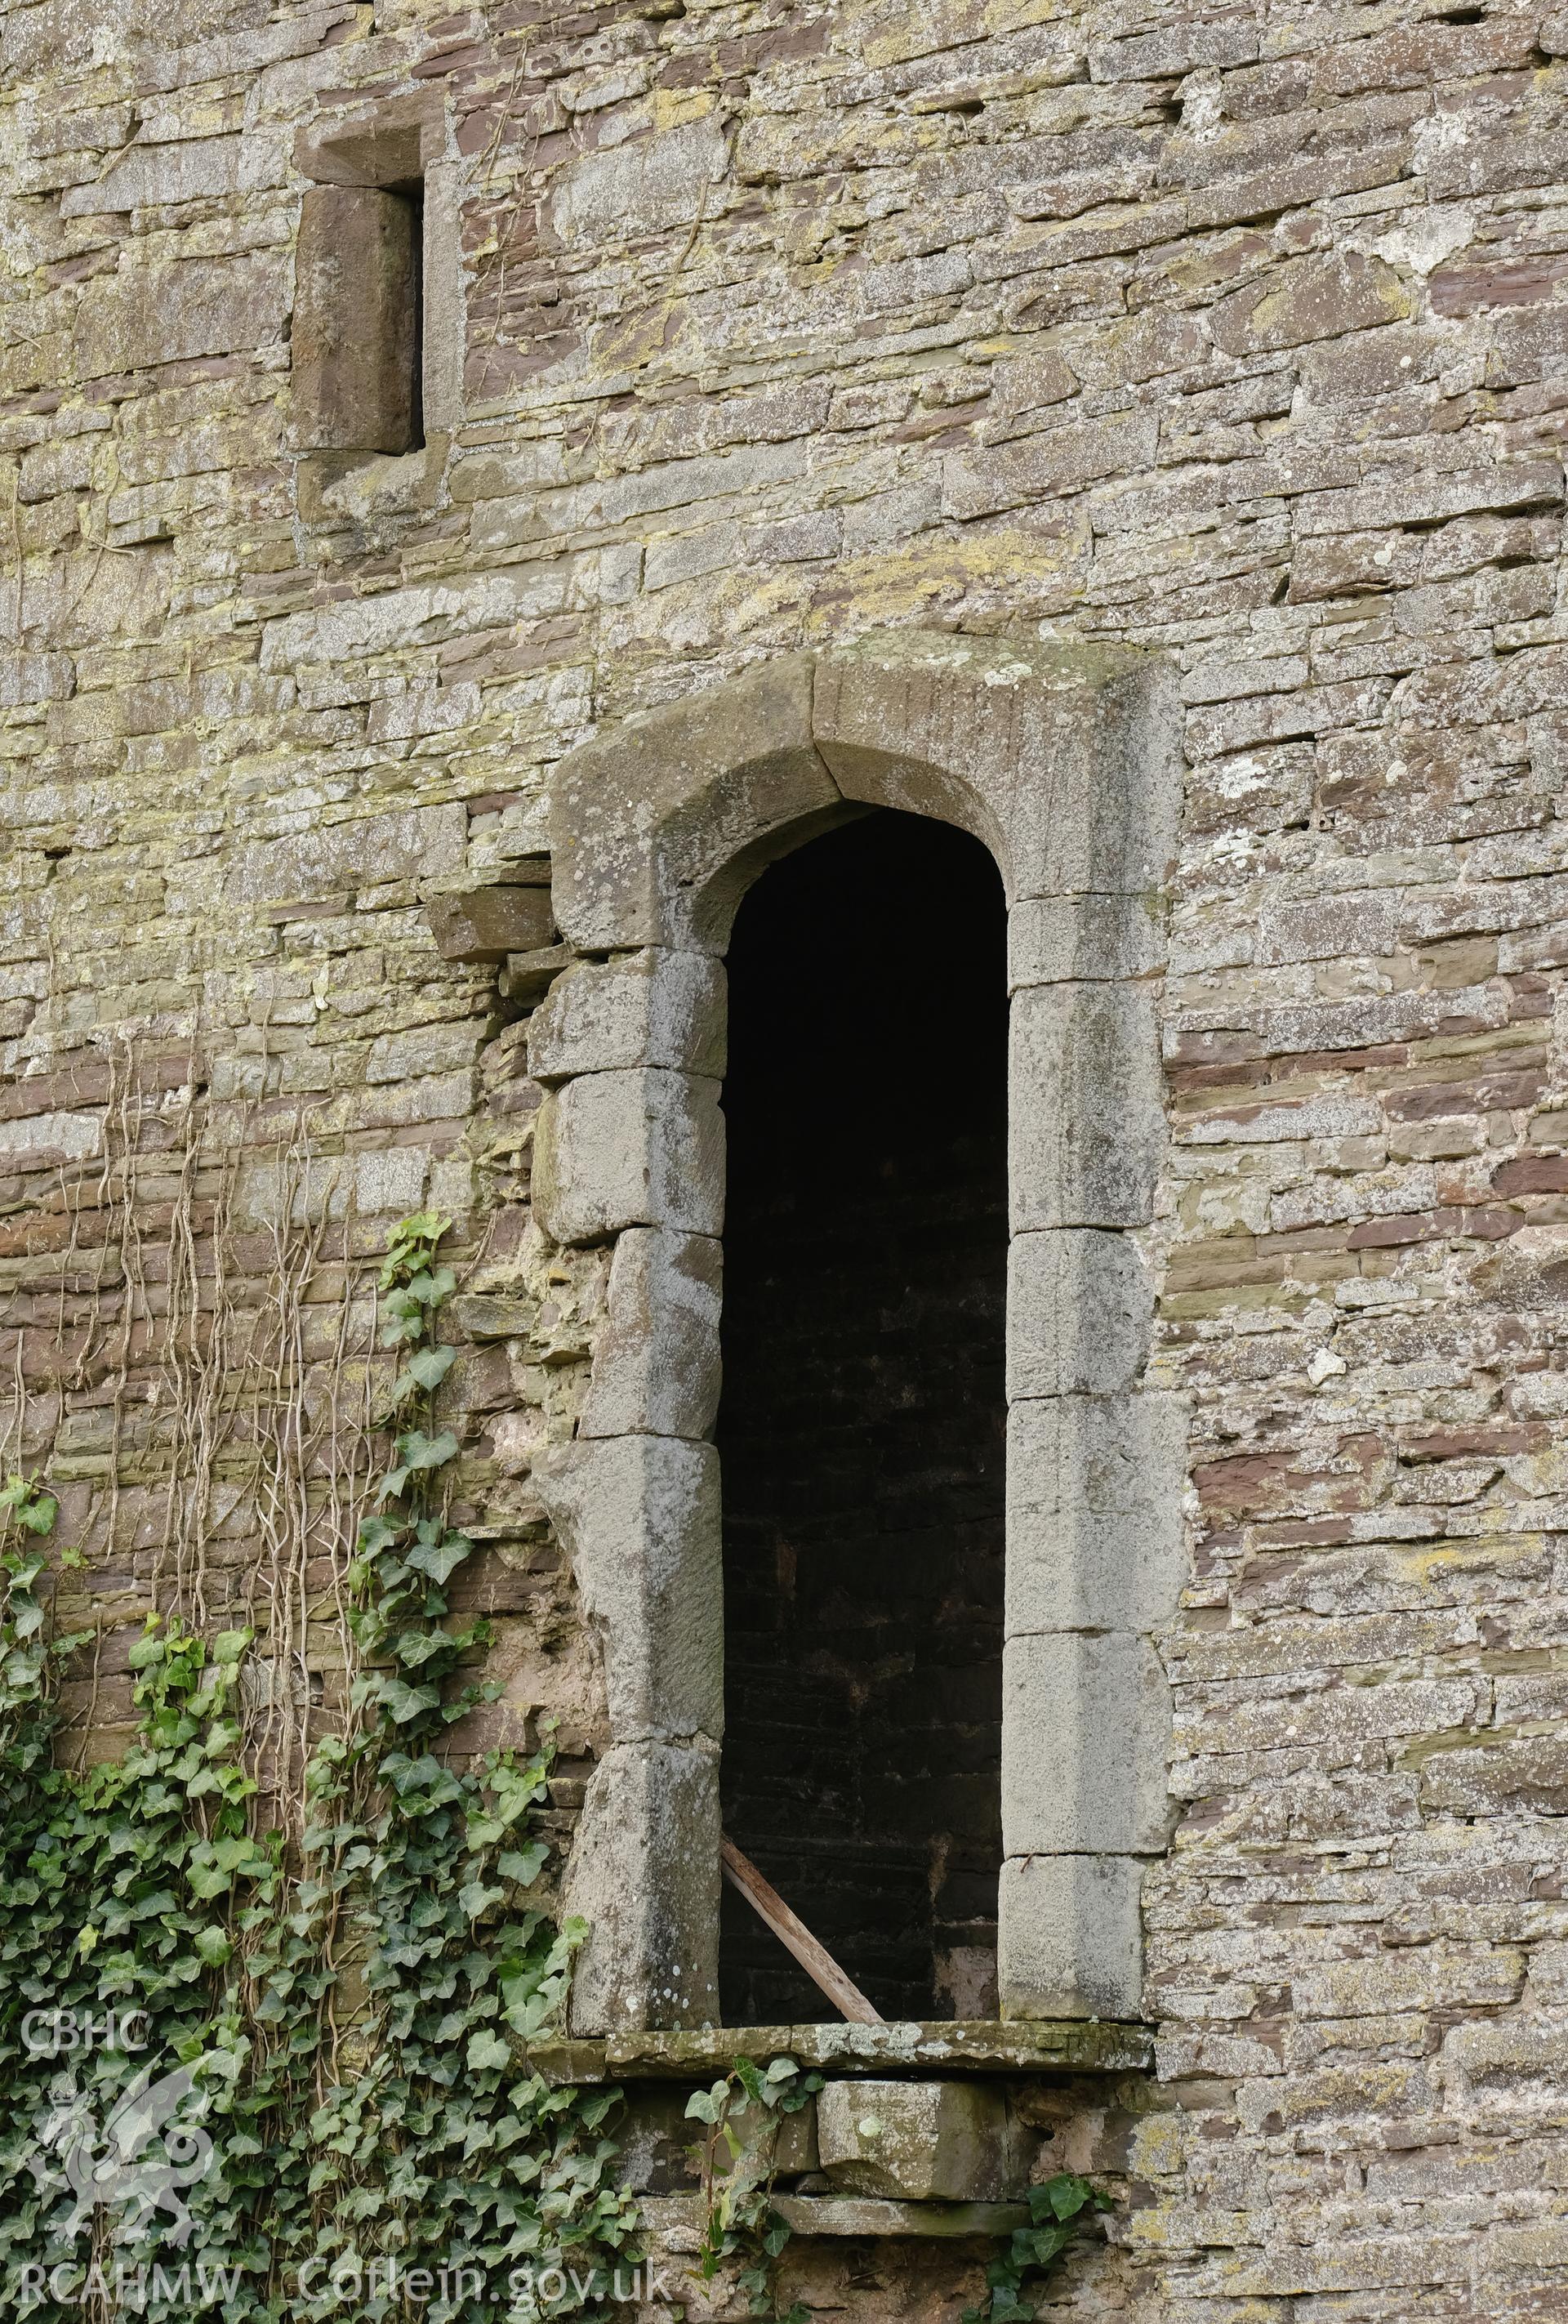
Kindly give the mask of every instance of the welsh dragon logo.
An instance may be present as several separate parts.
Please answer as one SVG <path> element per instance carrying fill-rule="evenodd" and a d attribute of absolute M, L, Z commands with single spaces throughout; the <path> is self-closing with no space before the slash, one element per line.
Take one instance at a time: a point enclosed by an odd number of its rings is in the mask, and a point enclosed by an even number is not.
<path fill-rule="evenodd" d="M 112 2231 L 115 2243 L 145 2238 L 161 2210 L 170 2215 L 166 2241 L 181 2248 L 191 2235 L 191 2214 L 181 2192 L 205 2176 L 213 2156 L 213 2142 L 198 2123 L 206 2095 L 194 2090 L 200 2061 L 152 2080 L 152 2067 L 144 2068 L 99 2125 L 90 2093 L 78 2089 L 74 2072 L 62 2073 L 51 2085 L 49 2107 L 28 2162 L 39 2188 L 69 2191 L 76 2200 L 63 2232 L 73 2236 L 89 2224 L 96 2210 L 121 2209 L 123 2215 Z"/>

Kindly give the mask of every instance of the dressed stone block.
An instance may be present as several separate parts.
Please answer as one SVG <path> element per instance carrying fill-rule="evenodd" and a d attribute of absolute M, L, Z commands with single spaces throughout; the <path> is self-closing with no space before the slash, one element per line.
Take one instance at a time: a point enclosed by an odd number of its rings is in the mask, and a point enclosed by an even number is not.
<path fill-rule="evenodd" d="M 722 1078 L 725 1065 L 724 975 L 720 964 L 700 954 L 651 948 L 602 963 L 581 963 L 558 978 L 529 1025 L 529 1065 L 531 1076 L 543 1084 L 609 1070 L 652 1066 Z"/>
<path fill-rule="evenodd" d="M 579 1425 L 582 1437 L 608 1438 L 639 1432 L 697 1440 L 712 1434 L 721 1385 L 720 1339 L 722 1246 L 715 1240 L 654 1229 L 627 1229 L 616 1240 L 609 1276 L 606 1318 L 595 1348 L 591 1382 Z"/>
<path fill-rule="evenodd" d="M 533 1480 L 572 1566 L 585 1616 L 602 1642 L 612 1734 L 616 1740 L 718 1738 L 724 1727 L 723 1601 L 718 1458 L 713 1446 L 648 1434 L 578 1441 L 536 1462 Z"/>
<path fill-rule="evenodd" d="M 821 659 L 813 720 L 819 749 L 844 795 L 955 821 L 990 844 L 1002 866 L 1010 897 L 1141 893 L 1159 886 L 1174 853 L 1182 797 L 1179 720 L 1169 675 L 1152 659 L 1098 646 L 1069 647 L 906 632 L 868 638 Z"/>
<path fill-rule="evenodd" d="M 1125 983 L 1075 983 L 1029 988 L 1013 998 L 1010 1020 L 1010 1208 L 1014 1232 L 1063 1226 L 1133 1227 L 1148 1224 L 1167 1139 L 1154 1000 L 1147 988 Z"/>
<path fill-rule="evenodd" d="M 1003 2018 L 1034 2019 L 1138 2016 L 1141 2006 L 1142 1950 L 1140 1894 L 1144 1868 L 1138 1857 L 1088 1854 L 1014 1858 L 1003 1863 L 1000 1895 L 999 1981 Z"/>
<path fill-rule="evenodd" d="M 1187 1408 L 1185 1398 L 1165 1391 L 1103 1397 L 1065 1397 L 1014 1405 L 1008 1418 L 1007 1628 L 1010 1637 L 1060 1629 L 1155 1631 L 1173 1618 L 1187 1575 L 1183 1515 Z"/>
<path fill-rule="evenodd" d="M 724 1140 L 717 1081 L 650 1068 L 580 1075 L 549 1095 L 540 1109 L 535 1140 L 533 1194 L 534 1213 L 547 1236 L 567 1246 L 596 1241 L 631 1226 L 658 1226 L 713 1237 L 722 1231 L 724 1192 Z"/>
<path fill-rule="evenodd" d="M 717 1750 L 641 1741 L 613 1745 L 590 1780 L 565 1886 L 564 1910 L 586 1921 L 589 1932 L 575 1968 L 569 2006 L 572 2034 L 589 2037 L 648 2028 L 689 2028 L 718 2020 L 717 1952 L 721 1832 Z"/>
<path fill-rule="evenodd" d="M 584 745 L 558 768 L 550 818 L 557 920 L 564 934 L 587 952 L 670 944 L 722 952 L 732 912 L 770 833 L 788 834 L 801 819 L 843 804 L 811 741 L 812 657 L 792 654 L 759 666 L 724 688 L 721 701 L 687 701 L 661 708 Z"/>
<path fill-rule="evenodd" d="M 1166 930 L 1153 893 L 1128 897 L 1099 895 L 1019 899 L 1010 912 L 1008 936 L 1010 989 L 1015 991 L 1034 985 L 1072 982 L 1146 978 L 1164 968 L 1167 952 Z"/>
<path fill-rule="evenodd" d="M 1170 1813 L 1167 1777 L 1170 1728 L 1169 1689 L 1151 1642 L 1129 1633 L 1062 1632 L 1009 1639 L 1004 1648 L 1001 1809 L 1005 1856 L 1090 1853 L 1158 1852 L 1167 1844 Z"/>
<path fill-rule="evenodd" d="M 995 2083 L 967 2080 L 856 2080 L 828 2081 L 816 2101 L 819 2163 L 836 2190 L 920 2201 L 997 2201 L 1019 2193 L 1028 2177 L 1022 2140 L 1014 2130 L 1003 2089 Z"/>
<path fill-rule="evenodd" d="M 1007 1393 L 1010 1401 L 1065 1395 L 1110 1395 L 1134 1385 L 1148 1359 L 1153 1305 L 1153 1283 L 1136 1247 L 1125 1234 L 1090 1229 L 1066 1228 L 1015 1235 L 1010 1247 L 1007 1309 Z"/>

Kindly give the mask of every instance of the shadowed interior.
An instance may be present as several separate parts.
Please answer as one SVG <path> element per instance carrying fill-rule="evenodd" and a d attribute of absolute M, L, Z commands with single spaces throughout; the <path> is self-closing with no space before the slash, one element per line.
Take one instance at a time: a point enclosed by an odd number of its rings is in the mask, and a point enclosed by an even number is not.
<path fill-rule="evenodd" d="M 729 1143 L 721 1416 L 726 1617 L 724 1826 L 886 2017 L 994 2015 L 1003 1590 L 1004 1436 L 1003 1335 L 1007 1248 L 1005 904 L 997 867 L 980 843 L 939 822 L 880 809 L 807 845 L 762 873 L 740 908 L 730 954 L 730 1068 L 724 1093 Z M 745 1904 L 725 1886 L 720 1991 L 725 2024 L 810 2023 L 836 2014 Z"/>

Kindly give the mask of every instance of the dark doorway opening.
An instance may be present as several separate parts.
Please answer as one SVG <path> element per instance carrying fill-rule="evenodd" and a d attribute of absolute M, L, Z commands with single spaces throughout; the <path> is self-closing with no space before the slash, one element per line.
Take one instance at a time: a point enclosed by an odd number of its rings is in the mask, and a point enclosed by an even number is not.
<path fill-rule="evenodd" d="M 1007 1240 L 1005 904 L 999 872 L 985 848 L 951 825 L 880 809 L 805 846 L 763 872 L 740 908 L 730 954 L 730 1065 L 724 1094 L 729 1140 L 720 1442 L 724 1516 L 726 1723 L 722 1784 L 725 1828 L 887 2018 L 994 2016 L 1000 1808 L 1005 1419 L 1003 1352 Z M 726 2024 L 816 2022 L 836 2014 L 740 1897 L 725 1886 L 721 1939 L 721 2002 Z"/>

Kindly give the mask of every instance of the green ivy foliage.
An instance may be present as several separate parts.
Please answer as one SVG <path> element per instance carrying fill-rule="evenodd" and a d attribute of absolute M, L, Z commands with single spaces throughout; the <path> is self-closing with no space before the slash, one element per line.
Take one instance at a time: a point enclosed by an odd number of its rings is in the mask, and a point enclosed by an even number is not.
<path fill-rule="evenodd" d="M 1096 2212 L 1112 2209 L 1111 2198 L 1075 2173 L 1060 2173 L 1028 2190 L 1030 2224 L 1013 2232 L 1007 2251 L 987 2268 L 987 2299 L 982 2308 L 965 2310 L 962 2324 L 1035 2324 L 1037 2310 L 1023 2298 L 1025 2278 L 1048 2271 Z"/>
<path fill-rule="evenodd" d="M 753 2316 L 773 2319 L 773 2324 L 807 2324 L 808 2312 L 800 2302 L 780 2314 L 775 2301 L 775 2276 L 790 2229 L 771 2206 L 780 2119 L 805 2107 L 824 2085 L 821 2074 L 801 2075 L 797 2060 L 779 2055 L 764 2069 L 743 2058 L 735 2059 L 727 2076 L 689 2097 L 685 2116 L 709 2126 L 700 2158 L 705 2220 L 697 2273 L 702 2282 L 710 2282 L 726 2263 L 736 2263 L 736 2282 Z"/>
<path fill-rule="evenodd" d="M 440 1473 L 458 1445 L 431 1417 L 431 1399 L 454 1359 L 435 1327 L 455 1278 L 435 1258 L 448 1220 L 423 1212 L 397 1229 L 382 1273 L 383 1343 L 403 1355 L 388 1416 L 396 1453 L 362 1529 L 351 1578 L 356 1662 L 345 1729 L 317 1743 L 307 1771 L 308 1825 L 297 1850 L 258 1823 L 264 1803 L 235 1711 L 248 1632 L 196 1637 L 176 1619 L 151 1621 L 132 1652 L 138 1738 L 125 1758 L 74 1772 L 54 1764 L 53 1675 L 85 1638 L 49 1638 L 44 1576 L 54 1498 L 14 1476 L 0 1496 L 0 2316 L 51 2323 L 119 2311 L 254 2324 L 359 2316 L 459 2324 L 611 2314 L 613 2273 L 632 2248 L 636 2212 L 613 2182 L 613 2092 L 554 2089 L 518 2062 L 518 2045 L 558 2018 L 582 1926 L 558 1927 L 532 1897 L 549 1851 L 532 1829 L 550 1757 L 491 1754 L 477 1773 L 454 1770 L 439 1749 L 447 1727 L 485 1694 L 462 1677 L 487 1629 L 450 1620 L 448 1585 L 472 1548 L 439 1513 Z M 144 2201 L 126 2190 L 150 2166 L 155 2183 Z"/>

